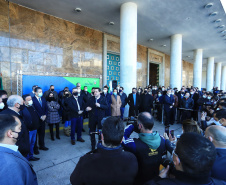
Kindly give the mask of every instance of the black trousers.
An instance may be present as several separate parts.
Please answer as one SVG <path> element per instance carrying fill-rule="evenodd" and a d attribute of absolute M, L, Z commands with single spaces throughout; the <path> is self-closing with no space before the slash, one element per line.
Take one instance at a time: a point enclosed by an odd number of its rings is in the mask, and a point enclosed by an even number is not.
<path fill-rule="evenodd" d="M 178 107 L 177 110 L 177 123 L 181 123 L 181 111 Z"/>
<path fill-rule="evenodd" d="M 53 130 L 54 124 L 53 124 L 49 124 L 49 127 L 51 138 L 54 138 L 54 135 Z M 57 123 L 55 124 L 56 126 L 56 137 L 59 137 L 59 123 Z"/>
<path fill-rule="evenodd" d="M 166 120 L 165 121 L 165 125 L 170 125 L 168 124 L 172 123 L 172 109 L 171 109 L 167 111 L 165 111 Z"/>
<path fill-rule="evenodd" d="M 40 125 L 38 129 L 37 130 L 36 140 L 35 143 L 34 150 L 38 150 L 38 148 L 37 144 L 39 144 L 39 147 L 45 147 L 45 141 L 44 143 L 45 133 L 45 121 L 40 120 L 40 124 L 39 122 Z"/>
<path fill-rule="evenodd" d="M 89 124 L 90 134 L 91 144 L 92 150 L 94 150 L 96 146 L 96 143 L 95 134 L 91 132 L 96 132 L 96 128 L 98 128 L 98 130 L 101 129 L 102 129 L 102 128 L 101 124 L 98 124 L 98 120 L 96 119 L 94 119 L 90 120 L 89 118 Z M 101 136 L 99 134 L 99 140 L 101 140 Z"/>
<path fill-rule="evenodd" d="M 176 111 L 176 107 L 173 107 L 172 110 L 171 119 L 171 123 L 174 123 L 175 121 Z"/>
<path fill-rule="evenodd" d="M 181 123 L 185 120 L 190 119 L 191 119 L 191 111 L 189 111 L 183 110 L 182 112 Z"/>

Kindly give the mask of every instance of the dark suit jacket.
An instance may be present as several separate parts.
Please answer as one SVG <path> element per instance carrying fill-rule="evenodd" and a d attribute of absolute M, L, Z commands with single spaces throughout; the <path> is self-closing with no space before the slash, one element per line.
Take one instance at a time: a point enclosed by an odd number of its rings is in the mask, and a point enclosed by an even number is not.
<path fill-rule="evenodd" d="M 42 105 L 41 107 L 41 105 L 37 99 L 38 98 L 34 97 L 32 98 L 33 102 L 33 105 L 35 108 L 40 118 L 42 117 L 40 116 L 46 115 L 46 117 L 48 112 L 47 103 L 44 97 L 41 97 Z"/>
<path fill-rule="evenodd" d="M 70 96 L 72 97 L 67 98 L 66 103 L 68 106 L 69 111 L 70 109 L 70 117 L 72 118 L 76 118 L 80 116 L 82 116 L 82 114 L 80 115 L 79 116 L 78 111 L 79 111 L 77 103 L 74 97 L 75 96 Z M 83 98 L 82 96 L 78 96 L 78 101 L 80 108 L 81 111 L 84 111 L 85 104 L 84 103 Z"/>
<path fill-rule="evenodd" d="M 140 107 L 141 102 L 140 97 L 137 93 L 136 96 L 136 103 L 135 107 L 134 104 L 133 93 L 130 93 L 127 100 L 128 100 L 128 103 L 130 107 L 129 108 L 129 116 L 134 116 L 134 112 L 136 112 L 136 115 L 138 115 L 138 111 Z"/>
<path fill-rule="evenodd" d="M 105 110 L 109 109 L 108 108 L 108 104 L 106 98 L 104 96 L 100 96 L 99 102 L 100 106 L 101 107 L 96 107 L 95 102 L 96 104 L 96 100 L 94 95 L 93 97 L 91 97 L 88 101 L 86 105 L 86 107 L 91 107 L 92 109 L 93 110 L 89 111 L 89 124 L 91 124 L 95 121 L 97 120 L 98 122 L 98 127 L 101 128 L 101 121 L 105 116 Z M 96 113 L 97 110 L 97 118 L 95 114 Z"/>
<path fill-rule="evenodd" d="M 18 114 L 14 111 L 8 108 L 7 109 L 1 112 L 0 114 L 9 114 L 15 116 L 20 119 L 22 125 L 21 128 L 21 132 L 19 133 L 18 142 L 17 140 L 16 144 L 19 148 L 18 149 L 23 156 L 27 156 L 27 154 L 28 154 L 30 150 L 29 137 L 29 132 L 27 126 L 25 124 L 22 116 Z"/>
<path fill-rule="evenodd" d="M 107 101 L 108 105 L 108 109 L 105 110 L 105 116 L 111 116 L 111 106 L 112 102 L 111 95 L 112 94 L 108 93 L 106 95 L 103 93 L 101 93 L 101 96 L 105 97 Z"/>
<path fill-rule="evenodd" d="M 36 185 L 38 184 L 36 174 L 33 169 L 31 164 L 27 161 L 27 159 L 23 157 L 20 153 L 4 147 L 0 147 L 0 167 L 1 165 L 0 172 L 0 184 L 3 185 L 8 184 L 8 185 L 12 184 L 25 185 Z"/>
<path fill-rule="evenodd" d="M 141 111 L 143 112 L 147 111 L 145 112 L 150 112 L 150 109 L 153 108 L 153 96 L 149 94 L 142 94 L 141 97 Z"/>
<path fill-rule="evenodd" d="M 172 107 L 172 105 L 175 101 L 174 97 L 171 95 L 170 94 L 170 98 L 167 94 L 165 95 L 164 96 L 164 110 L 168 112 L 171 110 L 170 107 L 171 105 Z"/>

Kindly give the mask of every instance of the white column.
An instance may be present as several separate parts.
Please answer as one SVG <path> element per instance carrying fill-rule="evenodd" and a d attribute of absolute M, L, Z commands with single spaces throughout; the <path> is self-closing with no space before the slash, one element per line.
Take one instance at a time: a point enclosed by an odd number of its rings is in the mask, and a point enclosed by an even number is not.
<path fill-rule="evenodd" d="M 202 74 L 202 64 L 203 50 L 201 49 L 196 49 L 194 52 L 194 57 L 193 72 L 193 85 L 194 87 L 198 87 L 201 91 Z"/>
<path fill-rule="evenodd" d="M 216 63 L 216 69 L 215 73 L 216 71 L 215 76 L 215 87 L 218 87 L 218 89 L 221 89 L 221 69 L 222 63 Z"/>
<path fill-rule="evenodd" d="M 137 6 L 135 3 L 129 2 L 121 5 L 120 14 L 120 59 L 121 63 L 120 72 L 120 83 L 123 88 L 124 86 L 124 91 L 127 95 L 132 92 L 132 88 L 137 86 L 137 81 Z M 124 116 L 128 116 L 128 105 L 125 110 Z"/>
<path fill-rule="evenodd" d="M 182 67 L 182 35 L 180 34 L 176 34 L 171 36 L 171 48 L 170 65 L 170 87 L 172 88 L 177 87 L 179 90 L 181 87 L 181 83 L 182 77 L 181 79 L 182 73 L 181 71 Z"/>
<path fill-rule="evenodd" d="M 213 84 L 214 80 L 214 57 L 209 57 L 207 61 L 207 83 L 206 81 L 207 85 L 207 91 L 211 91 L 213 89 L 214 83 Z"/>
<path fill-rule="evenodd" d="M 226 66 L 223 66 L 222 69 L 221 84 L 221 90 L 222 90 L 226 91 Z"/>

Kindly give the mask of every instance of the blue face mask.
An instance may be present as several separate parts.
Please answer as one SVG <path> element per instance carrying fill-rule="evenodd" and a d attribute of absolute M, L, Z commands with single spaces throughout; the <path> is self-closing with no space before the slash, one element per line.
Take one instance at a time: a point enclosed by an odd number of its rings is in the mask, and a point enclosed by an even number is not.
<path fill-rule="evenodd" d="M 43 96 L 43 93 L 38 93 L 38 96 L 41 97 Z"/>
<path fill-rule="evenodd" d="M 160 97 L 163 95 L 159 94 L 157 95 Z"/>
<path fill-rule="evenodd" d="M 203 96 L 203 98 L 206 98 L 206 96 Z"/>
<path fill-rule="evenodd" d="M 207 99 L 211 100 L 210 99 L 212 98 L 208 96 Z"/>
<path fill-rule="evenodd" d="M 117 95 L 117 92 L 112 93 L 115 95 Z"/>

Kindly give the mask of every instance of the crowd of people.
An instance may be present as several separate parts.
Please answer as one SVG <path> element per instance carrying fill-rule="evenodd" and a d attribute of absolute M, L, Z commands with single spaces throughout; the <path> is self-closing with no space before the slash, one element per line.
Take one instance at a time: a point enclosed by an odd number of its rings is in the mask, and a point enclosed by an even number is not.
<path fill-rule="evenodd" d="M 146 184 L 202 184 L 215 185 L 226 184 L 224 172 L 226 167 L 226 93 L 216 87 L 210 93 L 204 89 L 200 90 L 196 87 L 183 87 L 179 90 L 176 88 L 152 86 L 133 88 L 131 93 L 127 95 L 123 87 L 118 86 L 110 93 L 108 85 L 104 86 L 102 90 L 98 87 L 93 87 L 90 94 L 86 86 L 82 88 L 78 82 L 71 92 L 67 86 L 57 94 L 53 85 L 45 92 L 37 85 L 32 86 L 32 92 L 23 96 L 15 95 L 8 96 L 6 91 L 0 89 L 0 161 L 1 165 L 0 174 L 0 184 L 14 184 L 16 178 L 17 184 L 38 184 L 36 175 L 29 161 L 37 161 L 41 159 L 33 155 L 39 155 L 39 150 L 47 151 L 48 149 L 45 144 L 45 131 L 46 123 L 49 127 L 51 140 L 60 139 L 60 123 L 64 123 L 64 134 L 70 137 L 71 144 L 74 145 L 78 142 L 86 142 L 82 137 L 84 119 L 89 118 L 89 132 L 91 144 L 91 151 L 80 159 L 71 175 L 70 180 L 73 185 L 81 184 L 133 184 L 137 185 Z M 167 127 L 176 123 L 182 124 L 183 134 L 178 138 L 170 132 L 166 133 L 162 137 L 158 132 L 153 130 L 154 120 L 161 122 Z M 129 114 L 128 118 L 123 115 L 127 104 L 129 108 Z M 133 132 L 138 132 L 139 139 L 130 137 Z M 19 173 L 14 176 L 14 170 L 10 170 L 12 165 Z M 166 167 L 159 174 L 159 169 L 161 164 Z M 132 124 L 125 125 L 125 120 L 132 120 Z M 56 137 L 53 130 L 55 124 L 56 130 Z M 98 142 L 95 141 L 98 134 Z"/>

